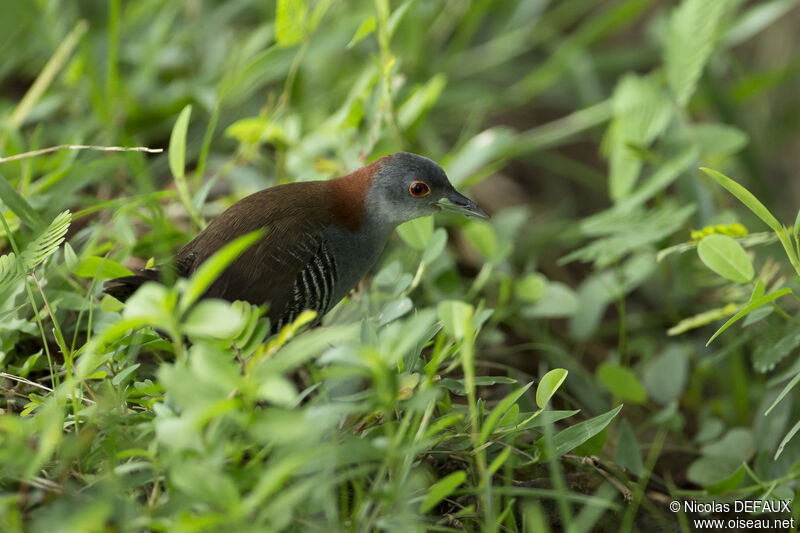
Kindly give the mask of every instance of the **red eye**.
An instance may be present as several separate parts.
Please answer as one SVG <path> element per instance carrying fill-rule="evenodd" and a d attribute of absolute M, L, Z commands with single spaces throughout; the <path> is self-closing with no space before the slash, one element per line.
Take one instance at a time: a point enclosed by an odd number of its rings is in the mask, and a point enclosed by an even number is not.
<path fill-rule="evenodd" d="M 425 183 L 420 181 L 416 181 L 411 184 L 409 188 L 409 192 L 412 196 L 417 197 L 422 197 L 427 196 L 431 192 L 429 186 Z"/>

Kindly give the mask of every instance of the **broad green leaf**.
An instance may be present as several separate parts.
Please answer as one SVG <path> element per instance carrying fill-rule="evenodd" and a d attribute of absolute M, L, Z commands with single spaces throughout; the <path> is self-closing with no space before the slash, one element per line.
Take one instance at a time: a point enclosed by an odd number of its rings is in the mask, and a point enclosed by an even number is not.
<path fill-rule="evenodd" d="M 615 453 L 615 460 L 620 467 L 625 468 L 637 476 L 641 476 L 644 470 L 640 446 L 627 419 L 623 419 L 621 423 L 619 436 Z"/>
<path fill-rule="evenodd" d="M 472 335 L 474 307 L 464 302 L 455 300 L 447 300 L 439 303 L 437 307 L 439 316 L 448 335 L 458 340 L 463 339 L 469 335 Z"/>
<path fill-rule="evenodd" d="M 409 297 L 403 297 L 386 304 L 382 309 L 378 318 L 379 320 L 379 326 L 385 325 L 401 317 L 413 309 L 413 303 Z"/>
<path fill-rule="evenodd" d="M 497 239 L 492 225 L 484 221 L 471 221 L 463 229 L 464 236 L 481 254 L 486 259 L 492 259 L 497 251 Z"/>
<path fill-rule="evenodd" d="M 668 22 L 664 45 L 664 61 L 668 83 L 679 104 L 684 106 L 694 91 L 698 80 L 705 65 L 713 50 L 718 34 L 719 23 L 730 0 L 684 0 L 673 11 Z"/>
<path fill-rule="evenodd" d="M 636 403 L 644 403 L 647 399 L 647 394 L 645 389 L 637 377 L 629 369 L 613 363 L 606 362 L 600 365 L 597 370 L 597 376 L 600 382 L 615 396 L 623 401 L 630 401 Z"/>
<path fill-rule="evenodd" d="M 755 273 L 751 260 L 740 244 L 732 238 L 722 234 L 713 234 L 703 238 L 700 242 L 697 249 L 700 258 L 706 266 L 724 278 L 737 283 L 750 283 Z"/>
<path fill-rule="evenodd" d="M 172 292 L 164 286 L 158 283 L 152 282 L 147 282 L 140 287 L 127 301 L 123 313 L 123 317 L 128 320 L 135 319 L 142 319 L 146 320 L 150 323 L 157 323 L 167 316 L 172 314 L 174 307 L 174 296 Z"/>
<path fill-rule="evenodd" d="M 578 310 L 580 303 L 574 291 L 563 283 L 550 281 L 545 286 L 544 294 L 537 303 L 522 310 L 523 316 L 527 318 L 536 318 L 543 317 L 554 318 L 572 316 Z"/>
<path fill-rule="evenodd" d="M 214 299 L 207 299 L 199 302 L 189 311 L 182 325 L 183 332 L 191 336 L 198 337 L 231 338 L 237 335 L 246 324 L 245 317 L 226 301 Z"/>
<path fill-rule="evenodd" d="M 412 220 L 400 225 L 397 229 L 398 234 L 408 245 L 417 250 L 425 250 L 434 233 L 434 223 L 432 215 Z"/>
<path fill-rule="evenodd" d="M 277 0 L 277 4 L 275 24 L 276 41 L 280 46 L 285 47 L 291 46 L 300 42 L 304 38 L 307 9 L 307 4 L 305 0 Z"/>
<path fill-rule="evenodd" d="M 543 297 L 545 289 L 547 285 L 547 280 L 542 274 L 536 273 L 532 273 L 515 282 L 515 293 L 523 302 L 536 303 Z"/>
<path fill-rule="evenodd" d="M 702 456 L 732 457 L 742 462 L 748 461 L 756 452 L 756 446 L 752 431 L 749 428 L 731 428 L 722 438 L 714 442 L 704 444 L 701 448 Z"/>
<path fill-rule="evenodd" d="M 179 308 L 181 312 L 189 308 L 211 285 L 222 272 L 237 258 L 246 250 L 264 235 L 264 230 L 258 230 L 239 237 L 226 245 L 212 255 L 208 260 L 204 261 L 191 277 L 181 299 Z"/>
<path fill-rule="evenodd" d="M 606 140 L 609 151 L 609 193 L 615 204 L 624 200 L 633 192 L 643 164 L 642 158 L 631 148 L 631 144 L 640 145 L 646 147 L 663 132 L 673 115 L 672 106 L 659 85 L 654 79 L 628 74 L 618 83 L 613 96 L 614 118 L 610 124 Z"/>
<path fill-rule="evenodd" d="M 183 181 L 185 176 L 186 140 L 189 121 L 192 109 L 192 105 L 186 105 L 179 115 L 173 127 L 171 134 L 169 143 L 168 156 L 169 166 L 173 176 L 178 181 Z"/>
<path fill-rule="evenodd" d="M 551 398 L 564 382 L 568 375 L 568 371 L 564 369 L 558 368 L 549 371 L 542 377 L 537 387 L 536 396 L 536 403 L 540 409 L 545 409 Z"/>
<path fill-rule="evenodd" d="M 487 417 L 481 428 L 480 437 L 480 442 L 484 443 L 495 428 L 499 424 L 500 420 L 505 414 L 517 401 L 534 383 L 530 381 L 528 384 L 514 391 L 501 400 Z"/>
<path fill-rule="evenodd" d="M 444 250 L 446 246 L 448 239 L 447 231 L 443 228 L 437 228 L 428 242 L 422 256 L 422 262 L 426 264 L 430 264 L 439 257 Z"/>
<path fill-rule="evenodd" d="M 463 470 L 458 470 L 441 479 L 433 485 L 420 506 L 420 513 L 426 513 L 430 511 L 442 500 L 447 497 L 462 484 L 466 481 L 466 472 Z"/>
<path fill-rule="evenodd" d="M 123 303 L 118 300 L 110 295 L 107 294 L 102 297 L 101 303 L 101 310 L 108 312 L 118 312 L 122 311 L 125 307 Z"/>
<path fill-rule="evenodd" d="M 555 457 L 559 457 L 571 451 L 587 441 L 605 429 L 621 410 L 623 406 L 622 404 L 603 414 L 588 420 L 573 425 L 560 432 L 553 436 L 553 450 Z M 536 441 L 536 446 L 547 456 L 551 451 L 545 450 L 544 437 L 542 437 Z"/>
<path fill-rule="evenodd" d="M 89 256 L 73 272 L 76 276 L 83 277 L 92 278 L 96 276 L 101 279 L 111 279 L 119 277 L 130 276 L 134 274 L 127 268 L 113 260 L 107 258 L 95 256 Z"/>
<path fill-rule="evenodd" d="M 46 224 L 39 214 L 31 206 L 10 184 L 4 176 L 0 175 L 0 201 L 12 211 L 27 226 L 36 232 L 41 231 L 45 228 Z"/>
<path fill-rule="evenodd" d="M 572 453 L 578 456 L 592 456 L 599 455 L 602 451 L 606 441 L 607 435 L 607 430 L 605 429 L 599 432 L 580 445 L 575 448 Z"/>
<path fill-rule="evenodd" d="M 730 480 L 736 473 L 742 462 L 732 457 L 702 457 L 689 465 L 686 475 L 692 483 L 705 487 L 715 486 Z"/>
<path fill-rule="evenodd" d="M 747 145 L 748 137 L 746 133 L 735 127 L 726 124 L 718 123 L 699 123 L 691 126 L 690 133 L 699 149 L 702 154 L 729 155 L 737 152 Z"/>
<path fill-rule="evenodd" d="M 670 344 L 647 367 L 643 376 L 644 384 L 651 398 L 660 405 L 666 405 L 670 402 L 678 400 L 685 390 L 688 374 L 688 360 L 684 350 L 680 345 Z"/>
<path fill-rule="evenodd" d="M 734 476 L 741 465 L 742 462 L 733 457 L 715 456 L 702 457 L 693 462 L 689 467 L 687 471 L 687 476 L 689 480 L 698 485 L 705 487 L 716 485 L 724 482 Z"/>
<path fill-rule="evenodd" d="M 782 296 L 792 292 L 790 288 L 784 288 L 754 300 L 738 312 L 732 317 L 721 327 L 717 330 L 707 342 L 706 347 L 719 335 L 740 319 L 756 309 Z"/>
<path fill-rule="evenodd" d="M 346 48 L 349 49 L 355 46 L 359 42 L 374 32 L 376 28 L 376 20 L 374 16 L 371 16 L 366 19 L 362 21 L 353 37 L 350 42 L 346 46 Z"/>
<path fill-rule="evenodd" d="M 745 188 L 733 180 L 718 172 L 709 168 L 701 167 L 700 170 L 720 184 L 736 197 L 775 232 L 780 233 L 783 229 L 780 223 L 758 199 L 754 196 Z"/>

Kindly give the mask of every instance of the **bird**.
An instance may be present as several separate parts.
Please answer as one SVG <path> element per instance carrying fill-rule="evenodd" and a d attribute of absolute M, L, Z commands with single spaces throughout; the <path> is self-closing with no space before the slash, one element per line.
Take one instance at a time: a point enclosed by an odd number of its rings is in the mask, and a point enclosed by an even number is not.
<path fill-rule="evenodd" d="M 394 229 L 405 222 L 446 210 L 485 219 L 489 215 L 472 200 L 458 192 L 450 182 L 442 167 L 427 157 L 407 152 L 398 152 L 384 156 L 349 174 L 328 180 L 294 182 L 270 187 L 243 198 L 224 211 L 174 256 L 173 263 L 178 277 L 188 277 L 221 247 L 242 235 L 261 229 L 265 230 L 264 235 L 233 261 L 209 287 L 202 297 L 245 301 L 255 305 L 268 304 L 266 314 L 269 318 L 271 335 L 291 323 L 305 310 L 317 312 L 311 327 L 319 324 L 323 316 L 351 291 L 376 263 Z M 103 288 L 106 293 L 124 302 L 145 282 L 159 280 L 161 268 L 140 270 L 139 274 L 108 280 Z"/>

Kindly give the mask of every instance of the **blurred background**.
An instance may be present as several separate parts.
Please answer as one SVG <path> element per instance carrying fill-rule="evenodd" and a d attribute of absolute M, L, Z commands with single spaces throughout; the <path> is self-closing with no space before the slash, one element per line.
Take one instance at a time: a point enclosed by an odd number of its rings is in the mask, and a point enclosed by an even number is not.
<path fill-rule="evenodd" d="M 99 306 L 101 278 L 163 260 L 221 211 L 243 196 L 281 182 L 335 178 L 389 152 L 412 151 L 432 158 L 493 217 L 487 222 L 437 216 L 400 228 L 367 286 L 325 319 L 330 327 L 431 306 L 455 298 L 493 310 L 476 340 L 478 372 L 529 381 L 556 367 L 570 371 L 556 401 L 561 409 L 581 409 L 576 421 L 594 417 L 624 402 L 623 412 L 576 455 L 598 455 L 640 490 L 794 498 L 800 447 L 791 430 L 799 418 L 792 378 L 800 375 L 797 301 L 788 296 L 749 315 L 706 346 L 711 334 L 756 295 L 797 286 L 798 273 L 770 227 L 698 167 L 716 169 L 744 186 L 791 231 L 800 203 L 800 15 L 797 1 L 531 0 L 278 0 L 136 0 L 2 0 L 0 28 L 0 157 L 64 144 L 167 148 L 179 113 L 191 106 L 185 145 L 185 175 L 176 176 L 166 153 L 63 150 L 0 164 L 3 185 L 4 253 L 12 251 L 9 232 L 22 244 L 37 236 L 10 202 L 9 185 L 45 222 L 70 209 L 69 248 L 52 263 L 71 263 L 71 274 L 52 265 L 42 275 L 50 305 L 74 349 L 88 338 L 87 324 L 73 319 L 92 308 L 91 328 L 101 331 L 119 319 L 119 309 Z M 0 360 L 8 373 L 36 381 L 49 373 L 42 337 L 57 345 L 51 326 L 41 332 L 27 294 L 20 282 L 0 304 Z M 741 244 L 754 271 L 743 279 L 722 275 L 697 255 L 697 243 L 707 234 L 723 234 Z M 568 465 L 565 490 L 581 492 L 599 476 Z M 489 387 L 478 392 L 489 404 L 503 396 Z M 642 504 L 646 514 L 665 502 L 655 497 Z M 562 507 L 558 518 L 543 519 L 557 528 L 565 520 Z"/>

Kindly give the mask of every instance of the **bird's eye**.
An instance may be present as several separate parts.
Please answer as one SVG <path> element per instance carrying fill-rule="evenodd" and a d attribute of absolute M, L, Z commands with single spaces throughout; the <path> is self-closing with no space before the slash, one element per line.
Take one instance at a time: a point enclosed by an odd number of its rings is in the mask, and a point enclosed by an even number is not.
<path fill-rule="evenodd" d="M 409 188 L 409 192 L 412 196 L 417 197 L 422 197 L 426 196 L 431 193 L 430 187 L 425 183 L 420 181 L 416 181 L 411 184 Z"/>

